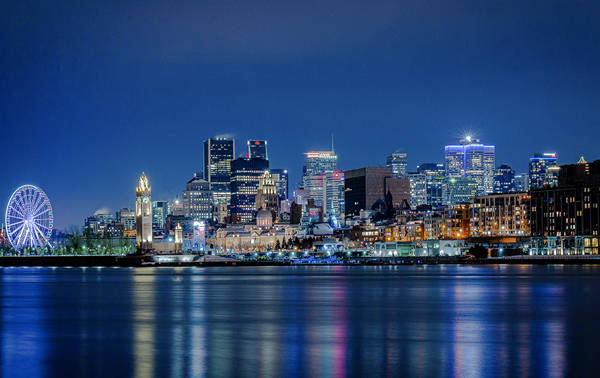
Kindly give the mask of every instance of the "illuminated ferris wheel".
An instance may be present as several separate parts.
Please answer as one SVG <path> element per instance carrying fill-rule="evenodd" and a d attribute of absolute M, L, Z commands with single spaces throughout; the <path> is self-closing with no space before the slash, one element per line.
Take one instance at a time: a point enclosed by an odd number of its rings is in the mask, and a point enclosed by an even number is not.
<path fill-rule="evenodd" d="M 37 187 L 32 185 L 25 185 L 20 187 L 14 192 L 10 198 L 6 209 L 5 220 L 5 224 L 7 237 L 13 248 L 19 250 L 23 248 L 35 248 L 44 247 L 49 244 L 50 239 L 53 226 L 53 216 L 51 204 L 47 196 L 44 191 Z"/>

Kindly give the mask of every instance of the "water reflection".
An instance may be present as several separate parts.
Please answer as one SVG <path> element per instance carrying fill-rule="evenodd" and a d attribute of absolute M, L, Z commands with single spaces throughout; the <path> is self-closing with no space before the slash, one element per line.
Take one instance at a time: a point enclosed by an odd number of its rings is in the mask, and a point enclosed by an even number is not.
<path fill-rule="evenodd" d="M 43 268 L 2 268 L 0 279 L 1 375 L 52 376 L 97 375 L 137 376 L 358 376 L 397 375 L 430 376 L 545 375 L 549 376 L 582 375 L 595 365 L 595 341 L 600 334 L 600 267 L 462 266 L 432 266 L 424 267 L 298 267 L 89 269 Z"/>

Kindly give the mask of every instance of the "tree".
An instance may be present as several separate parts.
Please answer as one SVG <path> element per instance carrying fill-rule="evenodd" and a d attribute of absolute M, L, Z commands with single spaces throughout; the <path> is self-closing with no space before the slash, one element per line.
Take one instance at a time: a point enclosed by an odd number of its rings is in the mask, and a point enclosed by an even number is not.
<path fill-rule="evenodd" d="M 275 246 L 275 250 L 277 251 L 281 250 L 281 245 L 279 239 L 277 239 Z"/>

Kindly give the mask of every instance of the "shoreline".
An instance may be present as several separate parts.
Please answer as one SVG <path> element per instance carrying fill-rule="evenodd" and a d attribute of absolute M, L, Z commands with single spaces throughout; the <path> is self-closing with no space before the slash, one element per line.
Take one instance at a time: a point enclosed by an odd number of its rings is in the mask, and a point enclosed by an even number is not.
<path fill-rule="evenodd" d="M 475 265 L 508 264 L 551 265 L 560 264 L 579 265 L 600 264 L 600 256 L 533 256 L 499 257 L 480 259 L 467 259 L 463 257 L 448 256 L 436 257 L 412 257 L 384 258 L 373 257 L 363 258 L 356 258 L 336 261 L 326 260 L 319 260 L 298 262 L 269 260 L 265 261 L 247 260 L 208 260 L 201 259 L 191 262 L 172 262 L 160 263 L 154 262 L 151 255 L 115 256 L 99 256 L 0 256 L 0 267 L 130 267 L 193 266 L 203 267 L 218 266 L 313 266 L 325 265 L 334 266 L 367 266 L 400 265 L 427 265 L 450 264 Z"/>

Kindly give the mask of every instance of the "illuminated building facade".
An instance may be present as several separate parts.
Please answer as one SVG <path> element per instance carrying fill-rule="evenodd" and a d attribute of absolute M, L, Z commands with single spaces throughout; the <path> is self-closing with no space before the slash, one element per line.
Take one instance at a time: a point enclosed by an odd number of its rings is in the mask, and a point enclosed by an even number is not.
<path fill-rule="evenodd" d="M 529 211 L 530 197 L 528 193 L 509 193 L 505 194 L 495 194 L 474 197 L 470 209 L 471 226 L 470 228 L 471 236 L 478 237 L 498 237 L 505 236 L 518 237 L 529 236 L 530 232 Z"/>
<path fill-rule="evenodd" d="M 259 178 L 259 180 L 255 202 L 255 207 L 256 211 L 265 210 L 269 211 L 274 218 L 278 213 L 279 205 L 279 196 L 278 196 L 275 176 L 266 170 Z"/>
<path fill-rule="evenodd" d="M 504 164 L 499 166 L 496 170 L 494 177 L 494 193 L 509 193 L 515 191 L 515 171 L 509 166 Z"/>
<path fill-rule="evenodd" d="M 256 197 L 261 176 L 268 170 L 268 161 L 263 159 L 256 158 L 252 159 L 239 158 L 231 161 L 231 198 L 230 211 L 232 223 L 252 223 L 256 209 Z"/>
<path fill-rule="evenodd" d="M 446 180 L 445 189 L 445 204 L 450 205 L 455 205 L 463 203 L 469 203 L 474 196 L 477 195 L 478 188 L 478 184 L 475 180 L 463 177 L 453 177 Z"/>
<path fill-rule="evenodd" d="M 280 198 L 284 200 L 289 198 L 288 195 L 289 185 L 289 181 L 288 170 L 284 169 L 271 169 L 270 172 L 274 176 L 277 188 L 277 192 Z"/>
<path fill-rule="evenodd" d="M 306 161 L 304 169 L 304 176 L 313 176 L 321 174 L 328 172 L 332 172 L 337 170 L 337 162 L 338 158 L 334 151 L 313 151 L 305 153 Z"/>
<path fill-rule="evenodd" d="M 462 204 L 450 205 L 443 211 L 443 237 L 446 239 L 464 239 L 470 236 L 470 206 L 467 202 Z"/>
<path fill-rule="evenodd" d="M 479 140 L 468 136 L 461 140 L 459 145 L 449 145 L 445 147 L 445 169 L 447 177 L 465 177 L 474 180 L 477 184 L 477 193 L 482 194 L 493 193 L 493 179 L 495 171 L 495 146 L 482 144 Z"/>
<path fill-rule="evenodd" d="M 425 175 L 426 187 L 426 204 L 435 207 L 443 206 L 443 198 L 445 179 L 445 173 L 444 164 L 440 163 L 422 163 L 417 168 L 417 172 Z"/>
<path fill-rule="evenodd" d="M 560 173 L 557 186 L 547 186 L 531 190 L 531 218 L 532 254 L 598 254 L 600 241 L 600 159 L 589 164 L 582 159 L 576 164 L 560 166 Z"/>
<path fill-rule="evenodd" d="M 205 220 L 210 220 L 213 218 L 212 193 L 209 182 L 206 180 L 201 178 L 199 174 L 195 174 L 193 178 L 186 183 L 186 189 L 182 192 L 183 212 L 185 217 L 198 221 Z"/>
<path fill-rule="evenodd" d="M 270 160 L 268 159 L 267 144 L 267 140 L 248 140 L 246 150 L 246 158 L 249 159 L 256 158 L 266 160 Z"/>
<path fill-rule="evenodd" d="M 519 173 L 521 174 L 516 174 L 514 178 L 514 182 L 515 192 L 524 192 L 529 191 L 529 175 L 526 173 Z"/>
<path fill-rule="evenodd" d="M 123 208 L 117 212 L 117 222 L 123 225 L 124 230 L 129 231 L 136 229 L 136 213 L 128 208 Z"/>
<path fill-rule="evenodd" d="M 403 152 L 395 152 L 388 155 L 386 159 L 386 166 L 391 169 L 391 177 L 405 177 L 407 173 L 407 154 Z"/>
<path fill-rule="evenodd" d="M 410 172 L 407 174 L 410 184 L 410 206 L 415 209 L 417 206 L 427 204 L 427 176 L 423 173 L 414 172 Z"/>
<path fill-rule="evenodd" d="M 558 166 L 558 158 L 556 153 L 535 153 L 529 162 L 529 189 L 536 189 L 546 187 L 552 187 L 557 185 L 558 181 L 558 176 L 560 168 Z"/>
<path fill-rule="evenodd" d="M 221 203 L 229 204 L 231 196 L 231 162 L 234 158 L 235 154 L 235 147 L 233 138 L 210 138 L 204 142 L 204 179 L 208 181 L 213 195 L 213 205 L 217 205 Z"/>
<path fill-rule="evenodd" d="M 153 230 L 157 231 L 164 230 L 168 213 L 168 201 L 152 201 L 152 218 Z"/>
<path fill-rule="evenodd" d="M 143 172 L 139 179 L 137 188 L 136 189 L 136 242 L 138 251 L 142 252 L 151 251 L 152 249 L 152 241 L 153 237 L 152 230 L 152 215 L 151 188 L 147 176 Z"/>

